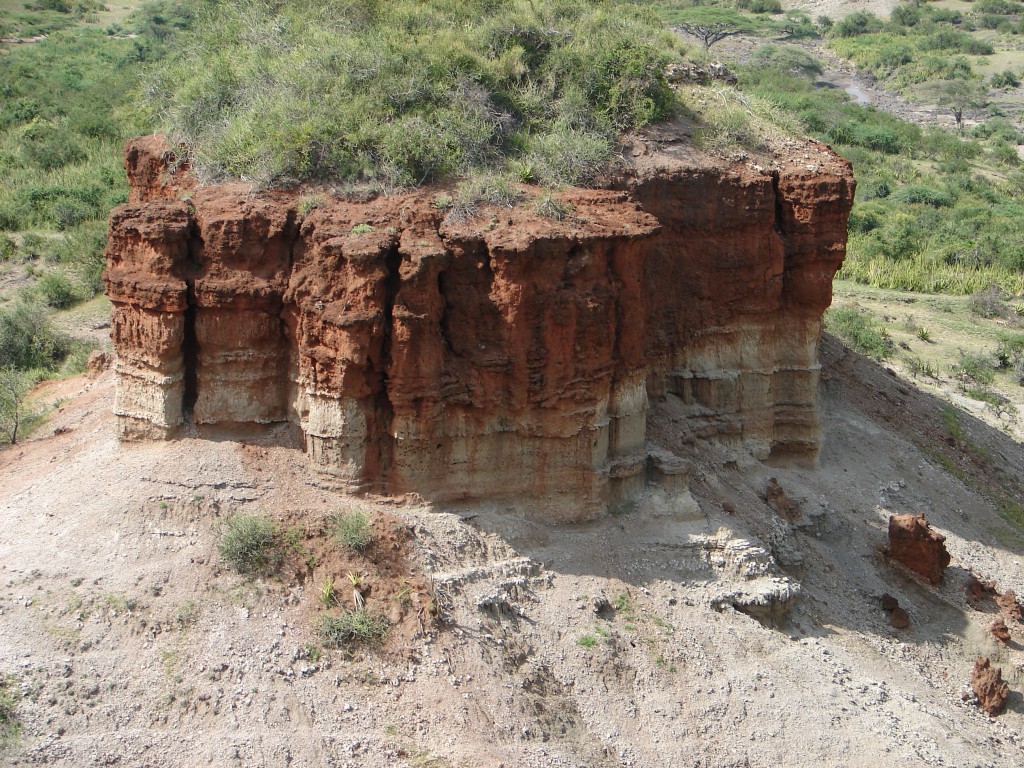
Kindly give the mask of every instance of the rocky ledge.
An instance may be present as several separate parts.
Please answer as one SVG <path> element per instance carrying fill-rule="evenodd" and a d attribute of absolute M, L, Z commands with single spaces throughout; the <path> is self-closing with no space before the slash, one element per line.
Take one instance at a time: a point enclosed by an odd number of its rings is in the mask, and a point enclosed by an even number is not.
<path fill-rule="evenodd" d="M 243 183 L 201 186 L 175 165 L 160 136 L 130 142 L 124 161 L 132 185 L 130 201 L 112 212 L 105 279 L 111 301 L 118 384 L 115 409 L 124 439 L 169 438 L 185 423 L 242 427 L 288 421 L 300 429 L 311 464 L 358 489 L 391 494 L 414 492 L 432 501 L 517 499 L 558 520 L 585 520 L 642 487 L 647 472 L 665 471 L 665 456 L 647 445 L 646 415 L 653 399 L 677 398 L 686 416 L 677 426 L 695 441 L 710 440 L 761 459 L 816 461 L 821 436 L 816 404 L 818 342 L 834 276 L 845 254 L 846 224 L 854 189 L 850 166 L 819 143 L 799 142 L 773 163 L 711 161 L 680 145 L 633 144 L 631 166 L 604 189 L 565 191 L 562 220 L 538 215 L 530 205 L 486 209 L 460 222 L 439 202 L 439 189 L 426 189 L 359 202 L 300 189 L 255 191 Z"/>

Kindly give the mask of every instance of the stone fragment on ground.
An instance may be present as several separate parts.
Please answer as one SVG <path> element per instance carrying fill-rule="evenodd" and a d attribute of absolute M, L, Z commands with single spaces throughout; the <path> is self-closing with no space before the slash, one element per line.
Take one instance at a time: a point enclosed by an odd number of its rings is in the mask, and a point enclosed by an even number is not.
<path fill-rule="evenodd" d="M 992 667 L 989 658 L 978 657 L 972 673 L 971 685 L 980 706 L 990 715 L 996 715 L 1004 710 L 1009 693 L 1009 686 L 1002 678 L 1001 669 Z"/>
<path fill-rule="evenodd" d="M 988 601 L 994 600 L 998 594 L 995 581 L 982 581 L 972 573 L 965 586 L 966 599 L 969 606 L 976 610 L 984 610 Z"/>
<path fill-rule="evenodd" d="M 1003 618 L 999 617 L 994 621 L 990 627 L 990 631 L 994 638 L 1003 644 L 1008 645 L 1011 640 L 1011 634 Z"/>
<path fill-rule="evenodd" d="M 890 625 L 897 629 L 907 629 L 910 625 L 909 615 L 905 609 L 896 606 L 891 613 L 890 620 Z"/>
<path fill-rule="evenodd" d="M 919 576 L 929 584 L 936 586 L 941 583 L 944 570 L 950 563 L 950 556 L 944 544 L 945 537 L 931 529 L 923 514 L 890 515 L 888 531 L 889 541 L 889 554 L 892 559 Z"/>
<path fill-rule="evenodd" d="M 993 598 L 1005 619 L 1019 624 L 1024 622 L 1021 605 L 1017 598 L 1016 594 L 1012 589 L 997 595 Z"/>

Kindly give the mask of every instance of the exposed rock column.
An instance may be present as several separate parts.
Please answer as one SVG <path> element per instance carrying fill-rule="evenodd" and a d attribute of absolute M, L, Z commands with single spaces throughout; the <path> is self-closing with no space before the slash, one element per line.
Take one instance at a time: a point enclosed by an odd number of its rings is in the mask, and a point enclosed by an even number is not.
<path fill-rule="evenodd" d="M 223 187 L 199 191 L 193 199 L 197 229 L 192 256 L 195 271 L 191 298 L 195 308 L 196 372 L 194 418 L 196 424 L 262 424 L 285 421 L 289 418 L 291 347 L 285 334 L 282 297 L 286 289 L 291 268 L 291 250 L 296 236 L 293 211 L 287 203 L 273 199 L 224 194 Z"/>
<path fill-rule="evenodd" d="M 112 213 L 105 276 L 107 293 L 112 303 L 112 336 L 117 357 L 117 384 L 114 408 L 121 437 L 128 439 L 169 438 L 182 422 L 182 405 L 185 393 L 185 326 L 187 302 L 186 275 L 192 219 L 186 206 L 176 201 L 152 201 L 139 207 L 125 206 Z"/>

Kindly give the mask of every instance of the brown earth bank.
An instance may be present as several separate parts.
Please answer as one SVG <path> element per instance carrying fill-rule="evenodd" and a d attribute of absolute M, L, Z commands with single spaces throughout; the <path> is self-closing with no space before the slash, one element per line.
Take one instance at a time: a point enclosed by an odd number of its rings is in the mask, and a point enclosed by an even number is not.
<path fill-rule="evenodd" d="M 524 186 L 525 204 L 468 211 L 436 188 L 359 200 L 327 190 L 254 190 L 240 183 L 200 187 L 179 167 L 161 137 L 136 139 L 125 151 L 132 201 L 112 213 L 105 286 L 111 300 L 118 386 L 115 407 L 124 438 L 173 436 L 187 420 L 202 428 L 291 423 L 312 464 L 346 487 L 390 494 L 414 492 L 437 502 L 533 498 L 538 516 L 579 521 L 632 500 L 663 461 L 646 449 L 649 399 L 679 394 L 688 434 L 762 457 L 815 461 L 819 448 L 816 346 L 834 275 L 845 253 L 845 226 L 854 191 L 850 165 L 818 143 L 794 140 L 774 157 L 726 161 L 696 154 L 677 125 L 635 139 L 627 146 L 629 161 L 603 190 L 568 190 L 556 197 L 557 216 L 543 216 L 528 201 L 545 193 Z"/>
<path fill-rule="evenodd" d="M 822 449 L 819 468 L 768 466 L 736 450 L 687 441 L 677 426 L 686 403 L 673 392 L 653 401 L 648 428 L 660 446 L 680 458 L 674 475 L 646 483 L 636 505 L 593 522 L 549 527 L 536 521 L 528 499 L 453 513 L 415 499 L 355 498 L 337 492 L 309 468 L 301 450 L 281 444 L 282 424 L 246 441 L 201 437 L 191 426 L 174 442 L 122 443 L 113 413 L 114 373 L 52 385 L 44 397 L 59 403 L 44 433 L 0 454 L 0 671 L 22 733 L 3 753 L 4 764 L 75 766 L 628 766 L 1015 765 L 1024 760 L 1024 655 L 1017 639 L 1005 645 L 988 632 L 1001 609 L 994 599 L 969 601 L 971 585 L 982 579 L 993 594 L 1024 591 L 1021 533 L 1002 518 L 990 498 L 1019 491 L 1024 469 L 1020 445 L 964 414 L 962 440 L 990 458 L 951 475 L 940 459 L 963 451 L 945 440 L 942 401 L 914 390 L 888 372 L 828 339 L 823 346 Z M 436 605 L 437 620 L 396 625 L 381 648 L 327 649 L 315 632 L 322 578 L 361 568 L 375 612 L 401 606 L 405 581 L 421 583 Z M 237 511 L 303 524 L 303 545 L 324 561 L 310 577 L 301 567 L 267 579 L 243 579 L 222 562 L 216 550 L 224 519 Z M 889 516 L 923 512 L 952 557 L 941 585 L 932 587 L 885 556 Z M 361 508 L 371 511 L 385 549 L 406 548 L 399 559 L 355 559 L 329 550 L 321 535 L 328 514 Z M 972 671 L 979 655 L 1009 684 L 1005 711 L 991 719 L 973 699 Z M 912 618 L 903 629 L 892 627 L 879 597 L 891 596 Z M 1009 615 L 1004 621 L 1016 638 L 1022 627 Z"/>

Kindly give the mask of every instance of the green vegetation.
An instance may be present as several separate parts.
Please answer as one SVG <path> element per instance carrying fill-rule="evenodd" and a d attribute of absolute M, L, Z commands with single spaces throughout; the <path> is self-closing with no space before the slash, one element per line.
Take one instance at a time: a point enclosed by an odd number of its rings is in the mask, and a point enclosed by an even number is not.
<path fill-rule="evenodd" d="M 11 677 L 0 677 L 0 752 L 4 751 L 8 746 L 17 741 L 22 726 L 16 714 L 16 705 L 19 697 L 15 682 Z"/>
<path fill-rule="evenodd" d="M 336 513 L 331 515 L 329 520 L 331 534 L 334 539 L 345 546 L 357 551 L 361 551 L 370 545 L 373 540 L 373 532 L 369 516 L 366 512 L 360 510 L 344 513 Z"/>
<path fill-rule="evenodd" d="M 73 263 L 86 271 L 85 282 L 94 287 L 103 245 L 96 240 L 94 222 L 104 223 L 110 208 L 126 199 L 127 187 L 119 161 L 124 141 L 145 128 L 132 108 L 140 67 L 159 58 L 162 48 L 146 30 L 167 25 L 151 6 L 149 12 L 137 14 L 133 30 L 144 34 L 131 39 L 90 28 L 77 28 L 56 32 L 37 44 L 11 47 L 0 59 L 0 174 L 6 181 L 0 191 L 0 230 L 30 232 L 60 232 L 40 256 Z M 39 239 L 22 239 L 14 257 L 30 259 Z M 77 240 L 74 248 L 60 248 L 66 238 Z"/>
<path fill-rule="evenodd" d="M 384 617 L 370 613 L 366 608 L 343 612 L 338 615 L 322 614 L 317 628 L 319 637 L 325 646 L 337 648 L 344 648 L 357 644 L 377 644 L 383 640 L 389 628 L 388 622 Z"/>
<path fill-rule="evenodd" d="M 858 181 L 856 203 L 850 219 L 848 255 L 840 277 L 885 288 L 914 291 L 970 294 L 994 284 L 1012 296 L 1024 292 L 1024 207 L 1021 201 L 1024 180 L 1015 144 L 1024 139 L 1006 118 L 992 117 L 961 136 L 939 128 L 923 128 L 877 110 L 852 103 L 843 91 L 815 87 L 822 66 L 804 50 L 772 43 L 754 52 L 750 65 L 740 68 L 741 88 L 747 93 L 770 100 L 797 117 L 806 131 L 826 142 L 853 162 Z"/>
<path fill-rule="evenodd" d="M 218 548 L 219 555 L 232 565 L 239 573 L 249 576 L 266 575 L 278 567 L 284 558 L 285 548 L 282 535 L 278 528 L 271 520 L 256 515 L 235 514 L 226 521 Z"/>
<path fill-rule="evenodd" d="M 973 77 L 972 58 L 993 55 L 993 45 L 967 31 L 977 24 L 973 14 L 966 20 L 964 14 L 928 4 L 906 3 L 896 8 L 887 22 L 870 13 L 857 12 L 832 25 L 830 32 L 830 45 L 839 55 L 852 60 L 881 79 L 889 81 L 896 88 L 905 89 L 930 81 Z"/>
<path fill-rule="evenodd" d="M 152 111 L 164 121 L 167 132 L 186 145 L 195 170 L 206 180 L 234 176 L 265 183 L 302 179 L 369 181 L 386 188 L 415 185 L 480 169 L 509 173 L 530 167 L 532 178 L 543 183 L 586 183 L 611 157 L 616 134 L 665 118 L 676 108 L 673 92 L 665 80 L 664 66 L 681 55 L 682 44 L 647 10 L 625 2 L 456 0 L 396 0 L 392 2 L 339 2 L 335 0 L 250 0 L 244 3 L 200 2 L 192 32 L 147 88 Z"/>
<path fill-rule="evenodd" d="M 893 344 L 881 324 L 870 314 L 850 307 L 836 307 L 829 310 L 826 315 L 826 329 L 861 353 L 879 360 L 884 360 L 892 354 Z"/>

